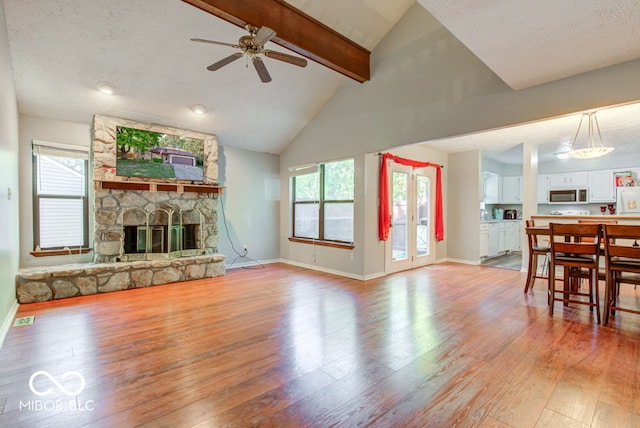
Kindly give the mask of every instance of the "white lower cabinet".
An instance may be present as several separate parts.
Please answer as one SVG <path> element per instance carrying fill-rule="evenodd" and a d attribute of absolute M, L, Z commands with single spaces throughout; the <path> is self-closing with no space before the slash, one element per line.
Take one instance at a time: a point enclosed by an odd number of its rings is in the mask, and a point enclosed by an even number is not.
<path fill-rule="evenodd" d="M 521 251 L 520 237 L 521 231 L 521 222 L 515 221 L 500 222 L 486 223 L 481 224 L 480 235 L 480 258 L 494 257 L 504 253 L 515 251 Z"/>
<path fill-rule="evenodd" d="M 480 229 L 480 258 L 485 258 L 489 256 L 489 225 L 486 223 L 482 223 Z"/>
<path fill-rule="evenodd" d="M 499 255 L 499 223 L 489 223 L 488 238 L 488 257 L 493 257 Z"/>

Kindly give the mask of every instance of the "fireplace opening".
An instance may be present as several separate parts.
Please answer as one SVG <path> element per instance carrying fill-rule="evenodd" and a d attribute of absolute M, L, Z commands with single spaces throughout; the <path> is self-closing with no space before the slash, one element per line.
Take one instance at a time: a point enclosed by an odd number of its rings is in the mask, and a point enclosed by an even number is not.
<path fill-rule="evenodd" d="M 144 226 L 124 226 L 124 252 L 128 254 L 161 253 L 185 250 L 193 250 L 198 249 L 198 244 L 197 231 L 198 225 L 194 224 L 179 226 L 149 226 L 149 230 Z M 146 238 L 150 235 L 150 240 Z"/>
<path fill-rule="evenodd" d="M 139 209 L 128 209 L 123 212 L 121 217 L 122 235 L 120 254 L 119 260 L 142 260 L 171 258 L 204 254 L 205 250 L 202 234 L 202 228 L 204 217 L 198 209 L 193 209 L 184 211 L 171 207 L 164 207 L 150 211 Z"/>

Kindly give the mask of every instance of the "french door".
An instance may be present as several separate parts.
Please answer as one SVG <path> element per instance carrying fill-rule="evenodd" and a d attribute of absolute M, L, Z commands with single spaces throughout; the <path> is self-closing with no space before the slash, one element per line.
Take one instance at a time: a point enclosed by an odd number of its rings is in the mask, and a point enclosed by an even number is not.
<path fill-rule="evenodd" d="M 390 273 L 410 269 L 434 263 L 435 259 L 434 215 L 435 193 L 435 170 L 431 168 L 423 168 L 414 170 L 410 167 L 391 163 L 389 170 L 391 205 L 391 229 L 386 245 L 386 263 L 385 272 Z"/>

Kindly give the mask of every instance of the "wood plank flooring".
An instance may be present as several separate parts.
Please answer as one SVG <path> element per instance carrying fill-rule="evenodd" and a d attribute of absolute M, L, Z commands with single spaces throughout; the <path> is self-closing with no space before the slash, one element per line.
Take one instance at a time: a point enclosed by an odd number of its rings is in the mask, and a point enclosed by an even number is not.
<path fill-rule="evenodd" d="M 436 265 L 363 282 L 281 264 L 268 265 L 263 269 L 236 269 L 224 277 L 20 306 L 18 316 L 36 315 L 35 324 L 11 328 L 0 352 L 0 427 L 238 427 L 255 426 L 278 427 L 449 427 L 453 426 L 508 427 L 640 427 L 640 371 L 637 364 L 640 350 L 640 316 L 618 312 L 608 327 L 597 326 L 586 306 L 564 308 L 558 302 L 553 319 L 548 316 L 544 281 L 538 281 L 532 294 L 523 294 L 524 272 L 451 263 Z M 640 289 L 627 288 L 620 299 L 640 306 Z"/>

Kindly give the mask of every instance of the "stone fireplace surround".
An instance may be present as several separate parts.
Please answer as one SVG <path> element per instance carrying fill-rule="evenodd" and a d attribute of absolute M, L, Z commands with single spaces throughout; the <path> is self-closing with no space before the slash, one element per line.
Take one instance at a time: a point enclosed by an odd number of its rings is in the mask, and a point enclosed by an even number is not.
<path fill-rule="evenodd" d="M 164 126 L 146 124 L 96 114 L 93 125 L 92 164 L 93 168 L 93 241 L 94 263 L 66 265 L 52 267 L 21 270 L 16 279 L 18 303 L 29 303 L 82 295 L 87 295 L 224 275 L 224 255 L 217 254 L 218 233 L 217 226 L 217 197 L 222 189 L 217 184 L 218 173 L 217 160 L 218 154 L 216 136 Z M 203 183 L 192 183 L 187 181 L 116 176 L 116 129 L 121 126 L 204 140 L 205 151 Z M 171 259 L 164 259 L 137 260 L 123 255 L 124 213 L 133 210 L 150 212 L 165 209 L 168 205 L 184 212 L 196 211 L 203 215 L 199 228 L 200 245 L 197 252 L 191 251 L 188 256 Z"/>

